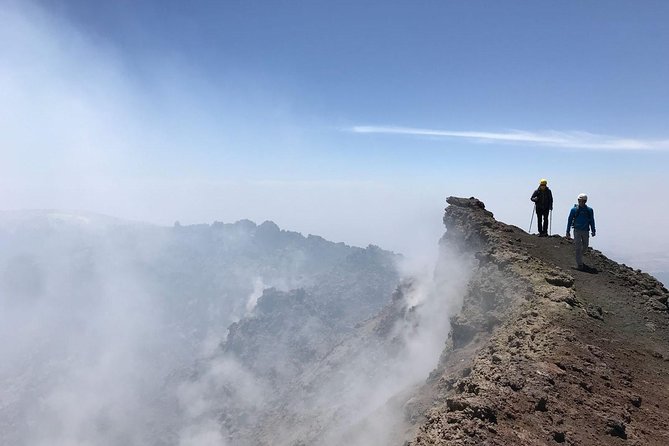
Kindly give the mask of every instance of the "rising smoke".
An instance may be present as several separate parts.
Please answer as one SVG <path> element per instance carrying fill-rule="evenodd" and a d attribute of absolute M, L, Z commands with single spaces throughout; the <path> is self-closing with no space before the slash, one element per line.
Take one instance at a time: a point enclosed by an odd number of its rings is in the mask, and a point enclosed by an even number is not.
<path fill-rule="evenodd" d="M 362 250 L 278 230 L 274 225 L 256 226 L 250 222 L 167 228 L 127 223 L 97 216 L 48 212 L 14 213 L 0 215 L 0 328 L 3 339 L 12 339 L 0 346 L 1 443 L 25 445 L 210 445 L 238 444 L 271 435 L 272 444 L 291 444 L 304 438 L 335 445 L 338 438 L 349 437 L 352 444 L 387 444 L 385 436 L 404 414 L 396 398 L 424 380 L 437 361 L 448 331 L 448 314 L 461 295 L 467 269 L 466 263 L 442 257 L 435 277 L 416 277 L 390 297 L 397 280 L 393 257 L 374 247 Z"/>

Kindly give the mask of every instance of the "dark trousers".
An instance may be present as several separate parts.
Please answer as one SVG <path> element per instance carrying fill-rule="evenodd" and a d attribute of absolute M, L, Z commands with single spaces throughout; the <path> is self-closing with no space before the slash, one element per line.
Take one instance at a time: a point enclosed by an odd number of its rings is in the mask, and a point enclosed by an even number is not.
<path fill-rule="evenodd" d="M 536 209 L 537 217 L 538 233 L 548 235 L 548 228 L 549 222 L 548 222 L 550 210 L 542 210 Z"/>

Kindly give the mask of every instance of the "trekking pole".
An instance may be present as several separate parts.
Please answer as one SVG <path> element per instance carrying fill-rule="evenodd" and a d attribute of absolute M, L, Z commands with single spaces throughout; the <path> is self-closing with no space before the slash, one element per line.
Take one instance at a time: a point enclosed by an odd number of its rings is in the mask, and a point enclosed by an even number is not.
<path fill-rule="evenodd" d="M 550 210 L 549 213 L 549 235 L 553 234 L 552 233 L 552 210 Z"/>
<path fill-rule="evenodd" d="M 535 212 L 536 204 L 535 204 L 532 210 L 530 225 L 528 231 L 528 233 L 531 233 L 531 229 L 534 215 Z"/>

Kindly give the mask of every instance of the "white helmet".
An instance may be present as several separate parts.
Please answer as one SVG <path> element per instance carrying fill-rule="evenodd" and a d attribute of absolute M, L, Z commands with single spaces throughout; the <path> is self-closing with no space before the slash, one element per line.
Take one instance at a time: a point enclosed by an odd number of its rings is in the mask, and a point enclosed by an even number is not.
<path fill-rule="evenodd" d="M 582 194 L 579 194 L 577 199 L 580 200 L 584 200 L 586 203 L 588 198 L 587 195 L 584 193 L 580 193 Z"/>

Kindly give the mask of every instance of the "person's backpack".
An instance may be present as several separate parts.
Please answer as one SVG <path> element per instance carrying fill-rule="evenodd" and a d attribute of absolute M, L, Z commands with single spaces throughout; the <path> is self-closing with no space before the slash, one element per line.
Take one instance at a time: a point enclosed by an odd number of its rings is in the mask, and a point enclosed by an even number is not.
<path fill-rule="evenodd" d="M 581 208 L 577 205 L 579 204 L 575 204 L 574 207 L 576 210 L 573 219 L 571 223 L 571 227 L 574 227 L 576 219 L 581 211 Z M 586 208 L 586 213 L 588 220 L 588 227 L 589 227 L 592 220 L 592 209 L 587 207 Z"/>

